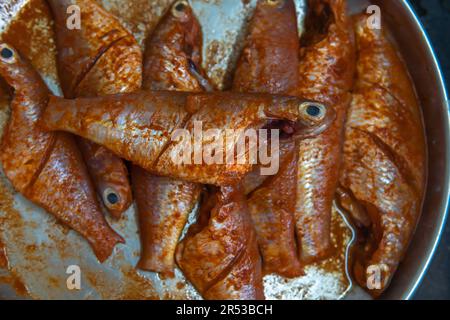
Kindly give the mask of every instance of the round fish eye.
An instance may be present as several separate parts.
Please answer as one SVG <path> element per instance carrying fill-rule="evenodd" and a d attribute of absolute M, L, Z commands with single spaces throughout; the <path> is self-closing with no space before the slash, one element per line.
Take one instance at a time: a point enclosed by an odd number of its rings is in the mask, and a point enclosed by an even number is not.
<path fill-rule="evenodd" d="M 176 17 L 178 18 L 183 16 L 187 7 L 189 6 L 188 2 L 184 0 L 182 0 L 175 3 L 172 8 L 172 14 Z"/>
<path fill-rule="evenodd" d="M 303 111 L 309 118 L 314 119 L 320 120 L 321 119 L 325 116 L 326 112 L 326 108 L 324 105 L 316 103 L 305 103 L 307 104 L 302 104 L 301 109 L 302 107 Z"/>
<path fill-rule="evenodd" d="M 104 192 L 104 202 L 107 207 L 110 207 L 115 205 L 119 202 L 120 198 L 118 194 L 112 189 L 111 188 L 107 188 Z"/>
<path fill-rule="evenodd" d="M 15 51 L 10 48 L 6 46 L 0 46 L 0 59 L 8 63 L 11 63 L 15 61 Z"/>
<path fill-rule="evenodd" d="M 318 106 L 314 105 L 309 105 L 306 110 L 307 114 L 312 117 L 317 117 L 321 114 L 321 110 Z"/>

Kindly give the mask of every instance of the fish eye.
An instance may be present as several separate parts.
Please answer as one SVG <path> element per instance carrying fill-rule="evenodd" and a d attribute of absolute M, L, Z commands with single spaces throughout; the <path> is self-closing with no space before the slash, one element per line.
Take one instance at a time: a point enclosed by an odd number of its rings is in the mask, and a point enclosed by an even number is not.
<path fill-rule="evenodd" d="M 176 18 L 183 16 L 187 7 L 189 6 L 188 2 L 184 0 L 182 0 L 175 3 L 172 8 L 172 13 Z"/>
<path fill-rule="evenodd" d="M 317 103 L 305 103 L 301 105 L 301 107 L 302 111 L 310 118 L 319 120 L 323 118 L 324 117 L 326 113 L 326 109 L 324 105 Z"/>
<path fill-rule="evenodd" d="M 119 202 L 120 198 L 118 194 L 112 189 L 111 188 L 107 188 L 104 192 L 104 202 L 107 207 L 110 207 L 115 205 Z"/>
<path fill-rule="evenodd" d="M 320 115 L 321 111 L 319 107 L 315 105 L 311 105 L 309 106 L 308 106 L 306 111 L 308 114 L 309 115 L 313 117 L 316 117 Z"/>
<path fill-rule="evenodd" d="M 15 62 L 15 54 L 14 50 L 5 45 L 1 46 L 0 47 L 0 59 L 5 62 L 7 63 L 11 63 Z"/>

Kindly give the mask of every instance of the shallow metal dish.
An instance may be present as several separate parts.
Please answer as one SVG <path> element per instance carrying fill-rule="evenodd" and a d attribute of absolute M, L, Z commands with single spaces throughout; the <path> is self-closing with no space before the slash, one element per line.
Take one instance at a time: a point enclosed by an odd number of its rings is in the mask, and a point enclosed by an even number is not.
<path fill-rule="evenodd" d="M 450 190 L 450 142 L 450 126 L 447 97 L 441 73 L 431 46 L 424 31 L 410 6 L 406 0 L 374 0 L 373 2 L 381 7 L 382 18 L 388 23 L 412 75 L 420 98 L 424 116 L 429 150 L 428 187 L 422 216 L 415 235 L 404 261 L 401 265 L 388 291 L 382 296 L 386 299 L 407 299 L 411 297 L 422 279 L 439 241 L 446 216 Z M 118 249 L 114 258 L 104 265 L 99 265 L 91 255 L 90 250 L 77 235 L 54 230 L 54 221 L 41 210 L 32 207 L 18 195 L 14 195 L 18 210 L 25 216 L 23 228 L 33 229 L 36 234 L 28 234 L 26 238 L 21 240 L 26 244 L 34 244 L 37 240 L 49 246 L 37 256 L 46 258 L 46 262 L 43 266 L 30 264 L 24 254 L 20 251 L 22 244 L 12 247 L 16 249 L 13 263 L 21 269 L 27 284 L 38 297 L 54 299 L 104 298 L 107 291 L 107 298 L 124 297 L 124 292 L 138 289 L 143 292 L 141 296 L 125 296 L 129 298 L 138 298 L 147 297 L 157 290 L 159 297 L 176 298 L 184 297 L 172 292 L 177 283 L 161 280 L 157 275 L 149 273 L 136 273 L 133 269 L 139 249 L 139 245 L 136 235 L 136 225 L 133 208 L 128 212 L 126 220 L 115 226 L 121 233 L 126 235 L 127 245 Z M 241 9 L 242 1 L 230 0 L 191 0 L 204 27 L 205 43 L 212 44 L 217 38 L 229 45 L 235 43 L 245 14 Z M 94 286 L 78 294 L 69 293 L 63 283 L 65 278 L 64 267 L 74 261 L 84 266 L 87 270 L 103 288 L 98 290 Z M 230 56 L 218 50 L 208 63 L 213 67 L 209 70 L 217 85 L 222 81 Z M 365 0 L 349 0 L 352 12 L 359 12 L 368 7 L 369 2 Z M 64 256 L 54 244 L 58 242 L 64 243 L 71 254 Z M 39 278 L 24 273 L 30 266 L 36 274 L 36 267 L 43 267 Z M 14 237 L 17 230 L 11 229 L 8 233 L 9 241 L 17 241 Z M 150 3 L 170 3 L 170 0 L 138 0 Z M 99 0 L 104 3 L 128 3 L 123 0 Z M 43 239 L 40 235 L 52 232 L 54 239 Z M 135 34 L 140 42 L 144 39 L 138 27 Z M 15 297 L 2 291 L 0 285 L 0 297 Z M 50 288 L 51 277 L 58 280 L 57 285 Z M 300 13 L 304 0 L 296 0 Z M 29 0 L 9 0 L 11 4 L 25 2 Z M 121 17 L 131 26 L 136 26 L 125 17 Z M 103 273 L 102 277 L 98 278 L 98 273 Z M 51 86 L 53 81 L 46 79 Z M 225 27 L 219 28 L 220 22 Z M 155 16 L 159 14 L 155 8 Z M 351 297 L 362 297 L 357 295 Z"/>

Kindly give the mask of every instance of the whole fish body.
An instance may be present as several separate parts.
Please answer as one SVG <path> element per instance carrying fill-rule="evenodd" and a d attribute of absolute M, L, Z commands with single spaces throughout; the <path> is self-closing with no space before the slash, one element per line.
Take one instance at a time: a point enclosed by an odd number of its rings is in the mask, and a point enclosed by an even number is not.
<path fill-rule="evenodd" d="M 11 106 L 12 111 L 11 117 L 2 140 L 0 158 L 5 174 L 17 191 L 23 194 L 26 198 L 40 206 L 52 214 L 60 221 L 83 236 L 91 245 L 98 259 L 102 262 L 108 258 L 116 244 L 123 242 L 122 238 L 109 227 L 102 213 L 86 168 L 78 149 L 73 138 L 65 133 L 51 133 L 41 130 L 38 123 L 49 97 L 49 90 L 39 75 L 26 60 L 20 57 L 16 50 L 6 43 L 0 43 L 0 74 L 15 90 Z"/>
<path fill-rule="evenodd" d="M 271 1 L 265 0 L 259 0 L 250 23 L 248 35 L 236 69 L 233 84 L 233 91 L 280 94 L 295 94 L 299 84 L 299 38 L 297 30 L 297 22 L 295 6 L 292 0 Z M 287 277 L 295 277 L 302 274 L 296 243 L 294 214 L 295 204 L 297 165 L 295 147 L 295 141 L 288 139 L 282 143 L 279 151 L 280 168 L 276 175 L 270 177 L 261 175 L 258 167 L 244 178 L 245 193 L 250 193 L 248 203 L 250 213 L 256 232 L 259 248 L 261 252 L 263 263 L 263 272 L 268 273 L 275 273 Z"/>
<path fill-rule="evenodd" d="M 154 175 L 134 165 L 131 170 L 133 191 L 137 206 L 140 225 L 141 247 L 141 255 L 138 267 L 145 270 L 158 272 L 167 276 L 173 276 L 175 264 L 174 256 L 176 247 L 189 215 L 199 200 L 202 189 L 200 184 L 186 182 L 166 177 Z M 199 92 L 203 91 L 202 85 L 196 76 L 196 72 L 201 64 L 201 54 L 202 40 L 200 26 L 189 5 L 186 1 L 177 1 L 169 9 L 146 42 L 146 47 L 144 58 L 143 88 L 151 90 L 165 90 Z"/>
<path fill-rule="evenodd" d="M 205 299 L 216 300 L 260 300 L 264 299 L 261 269 L 261 262 L 255 234 L 246 203 L 246 198 L 241 188 L 235 186 L 231 187 L 222 187 L 220 191 L 213 194 L 209 205 L 203 205 L 200 214 L 199 220 L 196 225 L 192 225 L 187 235 L 180 243 L 177 248 L 176 260 L 188 280 L 192 283 Z M 209 210 L 212 205 L 213 209 Z"/>
<path fill-rule="evenodd" d="M 259 0 L 250 22 L 248 34 L 233 78 L 233 91 L 241 92 L 264 93 L 295 95 L 298 85 L 298 57 L 299 47 L 295 6 L 292 0 L 281 0 L 277 1 L 265 0 Z"/>
<path fill-rule="evenodd" d="M 66 98 L 99 96 L 111 94 L 136 91 L 140 89 L 142 82 L 142 53 L 135 39 L 120 23 L 117 19 L 103 9 L 94 0 L 48 0 L 55 22 L 56 43 L 58 51 L 57 61 L 59 77 L 64 94 Z M 83 139 L 78 140 L 85 161 L 98 193 L 106 207 L 114 217 L 119 217 L 129 207 L 132 201 L 131 189 L 128 179 L 128 173 L 124 162 L 105 148 Z M 68 9 L 73 6 L 78 6 L 80 15 L 80 28 L 69 28 L 69 22 L 70 18 Z"/>
<path fill-rule="evenodd" d="M 354 37 L 349 17 L 347 15 L 345 0 L 310 0 L 308 4 L 308 11 L 305 22 L 305 32 L 302 36 L 301 43 L 301 58 L 299 72 L 300 82 L 298 90 L 298 95 L 333 105 L 336 111 L 336 120 L 327 130 L 317 137 L 300 141 L 298 149 L 297 192 L 295 210 L 296 228 L 301 259 L 301 263 L 310 263 L 323 259 L 330 253 L 331 245 L 331 209 L 338 182 L 344 137 L 344 124 L 351 97 L 350 92 L 353 85 L 355 57 Z"/>
<path fill-rule="evenodd" d="M 202 56 L 202 31 L 199 23 L 187 1 L 182 0 L 174 3 L 158 24 L 153 32 L 148 38 L 146 42 L 146 49 L 144 55 L 143 78 L 143 88 L 150 90 L 161 90 L 195 92 L 200 92 L 204 91 L 201 79 L 197 76 L 205 73 L 201 70 Z"/>
<path fill-rule="evenodd" d="M 244 153 L 245 159 L 238 159 L 235 147 L 246 130 L 262 128 L 272 121 L 277 120 L 295 123 L 298 131 L 293 134 L 300 136 L 321 133 L 334 119 L 334 108 L 322 105 L 321 113 L 311 116 L 309 112 L 311 105 L 317 106 L 316 102 L 306 101 L 300 98 L 263 94 L 217 93 L 191 93 L 160 91 L 142 91 L 140 92 L 92 98 L 66 99 L 51 97 L 40 124 L 47 130 L 66 131 L 83 137 L 108 148 L 121 158 L 128 160 L 153 174 L 175 178 L 187 181 L 220 186 L 234 184 L 252 169 L 253 165 L 249 160 L 248 150 Z M 201 159 L 200 163 L 196 163 L 196 150 L 214 150 L 218 143 L 209 139 L 201 139 L 195 144 L 196 128 L 197 123 L 203 124 L 203 131 L 215 128 L 218 136 L 228 139 L 215 154 L 227 155 L 232 161 L 226 159 L 221 163 L 207 163 Z"/>
<path fill-rule="evenodd" d="M 343 169 L 340 180 L 343 190 L 352 197 L 362 209 L 366 216 L 362 215 L 360 210 L 355 214 L 352 206 L 347 206 L 344 198 L 343 207 L 351 213 L 356 225 L 369 231 L 361 233 L 369 236 L 359 238 L 359 245 L 355 250 L 354 275 L 361 286 L 368 287 L 368 279 L 373 271 L 381 274 L 381 282 L 370 289 L 370 293 L 377 297 L 387 287 L 406 250 L 420 215 L 425 187 L 426 171 L 426 145 L 420 108 L 413 84 L 403 61 L 387 38 L 384 25 L 381 30 L 369 28 L 366 15 L 362 14 L 355 18 L 356 37 L 359 56 L 357 60 L 357 80 L 346 126 L 346 141 L 344 151 Z"/>

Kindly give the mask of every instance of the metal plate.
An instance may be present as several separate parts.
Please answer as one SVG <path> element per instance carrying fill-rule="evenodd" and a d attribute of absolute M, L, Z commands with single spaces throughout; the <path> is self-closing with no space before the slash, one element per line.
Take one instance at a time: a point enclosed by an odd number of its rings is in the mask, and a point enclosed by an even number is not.
<path fill-rule="evenodd" d="M 139 254 L 139 241 L 134 207 L 128 210 L 123 221 L 108 221 L 126 240 L 126 245 L 119 245 L 110 259 L 102 265 L 97 262 L 86 242 L 75 233 L 59 225 L 55 219 L 13 191 L 3 174 L 0 180 L 0 243 L 4 243 L 8 254 L 9 270 L 0 272 L 0 298 L 23 297 L 50 299 L 117 299 L 200 298 L 178 271 L 175 279 L 161 279 L 157 274 L 138 271 L 134 268 Z M 448 142 L 449 128 L 444 89 L 434 57 L 421 29 L 405 1 L 396 0 L 379 2 L 389 21 L 404 21 L 401 26 L 393 25 L 396 36 L 402 40 L 407 34 L 411 41 L 398 41 L 410 66 L 414 65 L 412 72 L 424 110 L 428 140 L 430 144 L 430 183 L 424 213 L 415 237 L 411 249 L 386 295 L 387 298 L 408 298 L 421 277 L 434 249 L 444 219 L 448 195 L 448 167 L 449 159 Z M 240 49 L 247 21 L 254 7 L 255 1 L 217 0 L 190 0 L 204 31 L 204 66 L 217 87 L 221 88 L 227 83 Z M 340 215 L 334 212 L 333 219 L 333 233 L 344 232 L 345 243 L 334 243 L 339 250 L 336 255 L 327 261 L 309 267 L 304 277 L 287 281 L 275 276 L 265 277 L 265 290 L 268 298 L 287 299 L 337 299 L 342 297 L 349 285 L 345 271 L 346 246 L 351 235 Z M 46 8 L 42 0 L 19 0 L 0 5 L 0 33 L 8 27 L 12 21 L 20 21 L 27 15 L 27 54 L 53 91 L 60 95 L 54 59 L 55 50 L 52 38 L 51 21 L 45 14 Z M 127 28 L 132 31 L 141 44 L 171 2 L 170 0 L 101 0 L 101 4 L 120 19 Z M 66 270 L 69 265 L 79 265 L 82 272 L 82 291 L 69 291 L 66 285 Z M 0 129 L 8 118 L 8 101 L 0 86 Z M 299 29 L 304 13 L 304 0 L 296 1 L 299 18 Z M 368 4 L 365 0 L 350 1 L 353 10 L 359 10 Z M 363 298 L 357 291 L 352 291 L 351 298 Z M 196 219 L 194 211 L 190 220 Z"/>

